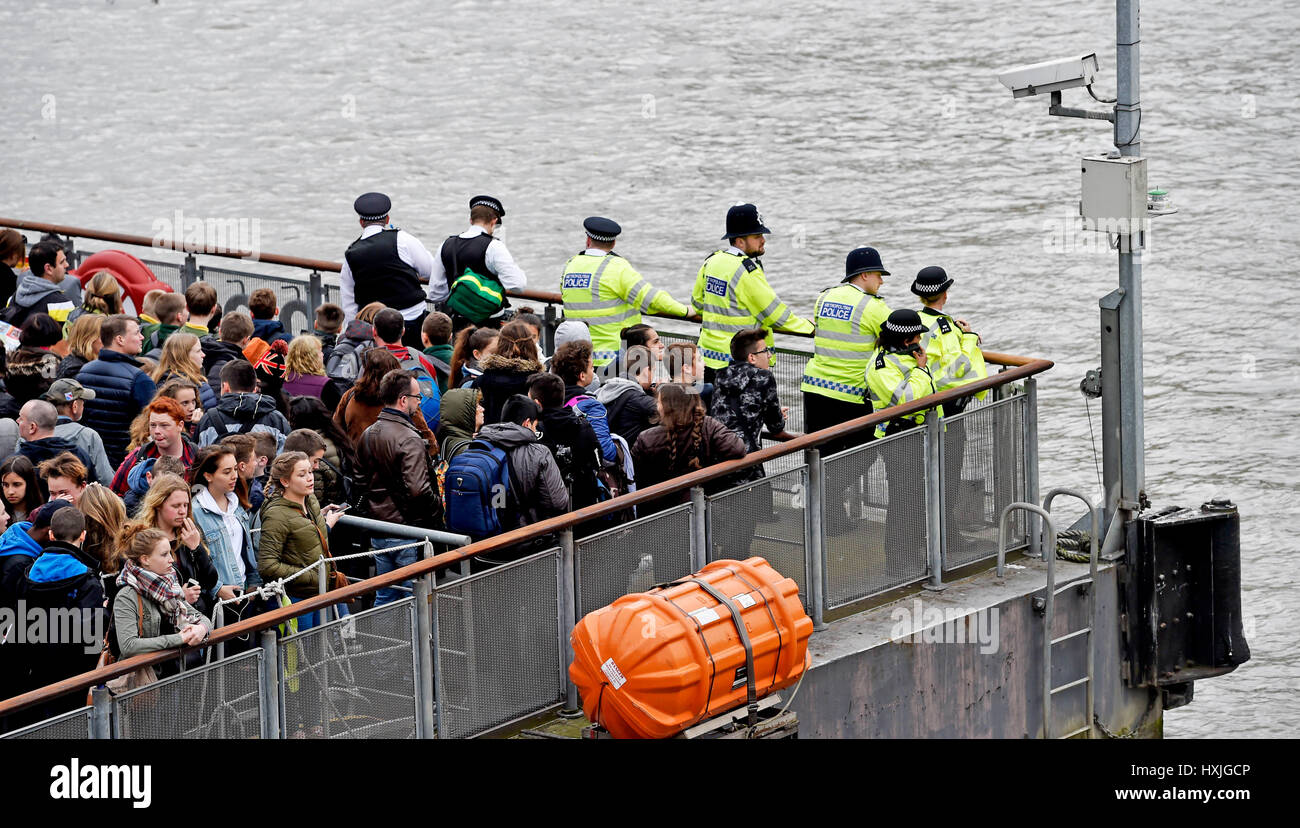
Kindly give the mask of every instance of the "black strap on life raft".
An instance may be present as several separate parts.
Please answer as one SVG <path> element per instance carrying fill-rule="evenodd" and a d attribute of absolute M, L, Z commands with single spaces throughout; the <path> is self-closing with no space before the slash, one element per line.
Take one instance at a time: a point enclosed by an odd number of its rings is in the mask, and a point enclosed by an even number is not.
<path fill-rule="evenodd" d="M 697 578 L 691 577 L 678 582 L 694 582 L 719 603 L 728 609 L 745 651 L 746 663 L 746 677 L 748 725 L 753 728 L 757 723 L 757 703 L 754 660 L 752 644 L 740 612 L 733 602 L 711 585 Z"/>

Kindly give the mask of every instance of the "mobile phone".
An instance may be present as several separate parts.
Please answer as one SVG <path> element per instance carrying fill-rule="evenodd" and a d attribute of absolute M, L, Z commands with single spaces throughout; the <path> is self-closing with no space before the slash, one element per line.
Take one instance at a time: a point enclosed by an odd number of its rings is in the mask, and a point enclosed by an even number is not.
<path fill-rule="evenodd" d="M 200 586 L 199 582 L 193 578 L 189 578 L 186 583 L 186 586 L 192 586 L 196 587 Z"/>

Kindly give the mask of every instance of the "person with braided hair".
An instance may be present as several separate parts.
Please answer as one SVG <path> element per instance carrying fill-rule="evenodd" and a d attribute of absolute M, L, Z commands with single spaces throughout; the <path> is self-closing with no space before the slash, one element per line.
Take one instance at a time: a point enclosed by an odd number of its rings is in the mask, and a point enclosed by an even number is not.
<path fill-rule="evenodd" d="M 659 387 L 657 403 L 661 424 L 645 430 L 638 437 L 632 449 L 639 489 L 725 461 L 746 456 L 745 446 L 738 435 L 715 418 L 707 416 L 699 396 L 692 387 L 679 384 L 666 384 Z M 646 513 L 688 502 L 689 492 L 684 490 L 647 506 Z M 712 493 L 729 487 L 731 482 L 723 480 L 705 486 L 706 492 Z"/>

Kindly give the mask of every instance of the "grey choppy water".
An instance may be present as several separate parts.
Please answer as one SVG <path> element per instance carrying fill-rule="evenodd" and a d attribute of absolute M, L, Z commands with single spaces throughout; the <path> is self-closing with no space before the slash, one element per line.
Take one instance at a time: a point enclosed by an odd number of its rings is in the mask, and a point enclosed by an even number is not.
<path fill-rule="evenodd" d="M 1057 1 L 889 4 L 831 1 L 735 5 L 668 0 L 660 4 L 456 2 L 387 4 L 176 0 L 0 5 L 0 28 L 13 34 L 0 58 L 0 213 L 148 235 L 155 219 L 173 215 L 259 218 L 263 250 L 334 259 L 357 231 L 349 204 L 358 192 L 378 188 L 393 195 L 395 220 L 430 243 L 461 227 L 468 195 L 491 191 L 508 205 L 507 240 L 535 286 L 552 288 L 563 261 L 580 245 L 582 216 L 610 214 L 626 228 L 620 248 L 648 277 L 683 297 L 701 260 L 718 242 L 726 205 L 757 202 L 774 231 L 764 263 L 785 300 L 806 311 L 818 289 L 837 280 L 845 251 L 865 242 L 879 247 L 894 274 L 882 292 L 894 306 L 911 304 L 906 287 L 917 268 L 938 262 L 957 278 L 952 307 L 973 321 L 991 349 L 1046 356 L 1058 363 L 1041 384 L 1042 483 L 1099 491 L 1078 378 L 1098 361 L 1096 301 L 1116 285 L 1114 254 L 1067 230 L 1078 195 L 1078 156 L 1110 148 L 1107 124 L 1048 117 L 1041 99 L 1013 102 L 992 73 L 1002 66 L 1095 50 L 1103 61 L 1103 89 L 1113 89 L 1114 4 Z M 1147 0 L 1143 17 L 1143 137 L 1153 182 L 1169 188 L 1182 213 L 1158 220 L 1144 264 L 1148 490 L 1155 503 L 1194 505 L 1222 493 L 1241 505 L 1245 605 L 1254 659 L 1229 678 L 1201 683 L 1193 705 L 1166 718 L 1168 736 L 1300 734 L 1300 664 L 1287 621 L 1297 613 L 1295 527 L 1300 519 L 1300 346 L 1287 333 L 1300 304 L 1284 283 L 1300 256 L 1300 235 L 1292 219 L 1299 170 L 1295 2 L 1184 4 Z"/>

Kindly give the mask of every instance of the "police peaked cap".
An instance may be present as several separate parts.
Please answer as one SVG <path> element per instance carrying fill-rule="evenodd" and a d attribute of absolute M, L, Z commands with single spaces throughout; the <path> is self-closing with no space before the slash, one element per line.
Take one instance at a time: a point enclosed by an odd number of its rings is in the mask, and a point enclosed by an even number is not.
<path fill-rule="evenodd" d="M 891 333 L 906 336 L 923 333 L 926 329 L 919 315 L 915 310 L 907 309 L 900 309 L 892 311 L 883 325 L 882 329 Z"/>
<path fill-rule="evenodd" d="M 471 198 L 469 206 L 471 210 L 477 206 L 485 206 L 494 210 L 498 216 L 503 218 L 505 214 L 504 208 L 501 202 L 497 199 L 488 195 L 478 195 Z"/>
<path fill-rule="evenodd" d="M 948 277 L 945 270 L 938 266 L 928 266 L 919 271 L 916 278 L 910 288 L 913 293 L 919 296 L 933 296 L 945 291 L 953 284 L 954 280 Z"/>
<path fill-rule="evenodd" d="M 616 222 L 606 218 L 593 216 L 584 220 L 583 225 L 587 235 L 596 241 L 605 242 L 612 242 L 621 232 L 621 226 Z"/>
<path fill-rule="evenodd" d="M 729 208 L 726 219 L 726 233 L 721 239 L 728 239 L 757 234 L 770 234 L 771 232 L 763 223 L 762 218 L 754 204 L 741 204 Z"/>
<path fill-rule="evenodd" d="M 841 282 L 846 282 L 862 272 L 878 272 L 885 277 L 891 274 L 884 267 L 880 255 L 877 250 L 871 247 L 859 247 L 847 254 L 845 266 L 845 275 Z"/>
<path fill-rule="evenodd" d="M 382 193 L 374 192 L 369 192 L 358 197 L 354 202 L 354 209 L 359 215 L 362 220 L 371 221 L 378 221 L 389 215 L 391 208 L 391 202 L 388 196 Z"/>

